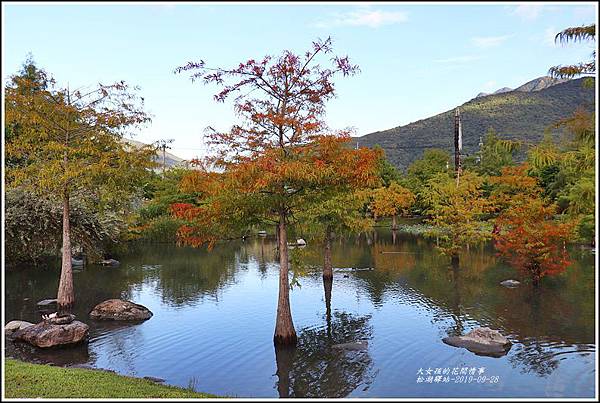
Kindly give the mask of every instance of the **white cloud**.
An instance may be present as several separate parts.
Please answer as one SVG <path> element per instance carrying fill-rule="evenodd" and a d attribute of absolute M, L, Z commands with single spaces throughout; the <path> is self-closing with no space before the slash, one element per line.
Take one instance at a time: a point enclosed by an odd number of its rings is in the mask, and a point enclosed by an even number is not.
<path fill-rule="evenodd" d="M 484 48 L 494 47 L 500 45 L 508 39 L 514 35 L 504 35 L 502 36 L 477 37 L 471 38 L 471 40 L 477 47 Z"/>
<path fill-rule="evenodd" d="M 543 9 L 544 5 L 540 4 L 524 4 L 516 6 L 512 10 L 512 14 L 516 15 L 522 19 L 531 21 L 537 19 Z"/>
<path fill-rule="evenodd" d="M 435 63 L 452 64 L 466 63 L 477 60 L 481 59 L 481 56 L 467 55 L 463 56 L 460 56 L 434 60 Z"/>
<path fill-rule="evenodd" d="M 406 22 L 408 18 L 406 13 L 397 11 L 385 11 L 378 9 L 373 9 L 363 6 L 357 10 L 344 13 L 336 13 L 329 16 L 329 18 L 318 21 L 315 25 L 321 28 L 327 28 L 335 26 L 367 26 L 373 28 L 377 28 L 384 25 L 396 24 Z"/>

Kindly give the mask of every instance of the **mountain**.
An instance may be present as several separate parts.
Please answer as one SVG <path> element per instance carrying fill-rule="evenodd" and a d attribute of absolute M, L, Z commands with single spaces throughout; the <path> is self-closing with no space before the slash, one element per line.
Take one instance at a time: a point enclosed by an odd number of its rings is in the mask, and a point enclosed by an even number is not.
<path fill-rule="evenodd" d="M 516 87 L 516 91 L 530 92 L 542 90 L 551 86 L 569 81 L 568 79 L 559 79 L 547 76 L 543 76 L 545 77 L 540 77 L 530 81 L 517 88 Z"/>
<path fill-rule="evenodd" d="M 568 79 L 559 79 L 548 76 L 543 76 L 530 81 L 522 85 L 514 90 L 514 91 L 531 92 L 535 91 L 539 91 L 548 87 L 568 81 Z M 492 93 L 493 94 L 498 94 L 513 91 L 510 87 L 503 87 Z M 480 92 L 476 97 L 481 97 L 491 95 L 490 93 Z"/>
<path fill-rule="evenodd" d="M 544 131 L 559 120 L 569 116 L 580 106 L 591 111 L 595 109 L 594 89 L 583 88 L 583 78 L 571 80 L 548 86 L 549 82 L 541 78 L 529 82 L 520 87 L 531 88 L 527 91 L 516 90 L 474 98 L 460 106 L 463 135 L 463 153 L 467 155 L 477 151 L 480 136 L 484 136 L 489 128 L 493 127 L 501 138 L 537 143 L 542 139 Z M 440 114 L 405 125 L 355 138 L 359 145 L 371 147 L 378 145 L 384 149 L 388 160 L 403 171 L 414 160 L 420 158 L 426 148 L 441 148 L 453 153 L 454 108 Z M 545 86 L 538 90 L 530 89 Z"/>
<path fill-rule="evenodd" d="M 494 92 L 493 94 L 498 94 L 506 92 L 508 92 L 512 91 L 512 89 L 508 87 L 505 87 L 501 88 Z"/>
<path fill-rule="evenodd" d="M 179 167 L 186 167 L 188 161 L 166 151 L 165 154 L 165 164 L 166 168 Z M 154 170 L 162 170 L 163 159 L 162 150 L 158 150 L 153 160 L 161 165 Z M 135 147 L 140 148 L 148 144 L 134 140 L 124 138 L 123 140 L 127 143 Z"/>

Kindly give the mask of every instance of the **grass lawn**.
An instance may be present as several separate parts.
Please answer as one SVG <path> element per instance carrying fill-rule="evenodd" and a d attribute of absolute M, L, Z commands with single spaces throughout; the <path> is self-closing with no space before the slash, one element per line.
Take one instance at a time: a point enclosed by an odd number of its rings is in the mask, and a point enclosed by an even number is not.
<path fill-rule="evenodd" d="M 46 365 L 32 364 L 6 358 L 5 365 L 4 389 L 6 398 L 163 398 L 209 398 L 218 396 L 195 392 L 185 389 L 169 386 L 161 385 L 145 379 L 127 377 L 104 371 L 72 368 L 65 368 Z"/>

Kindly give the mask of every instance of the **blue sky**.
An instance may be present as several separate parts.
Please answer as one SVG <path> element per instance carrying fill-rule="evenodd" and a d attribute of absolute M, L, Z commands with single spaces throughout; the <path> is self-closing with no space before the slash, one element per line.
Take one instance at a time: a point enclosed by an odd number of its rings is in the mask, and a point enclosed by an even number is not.
<path fill-rule="evenodd" d="M 402 125 L 443 112 L 467 101 L 480 92 L 490 92 L 502 87 L 514 88 L 546 73 L 551 66 L 588 60 L 595 44 L 554 45 L 553 36 L 563 28 L 596 22 L 597 7 L 593 2 L 568 3 L 429 4 L 347 3 L 251 4 L 161 3 L 135 4 L 14 4 L 3 2 L 3 80 L 17 71 L 30 51 L 38 65 L 53 74 L 59 83 L 73 87 L 122 80 L 140 86 L 153 122 L 133 138 L 148 143 L 160 139 L 175 138 L 172 152 L 184 158 L 204 155 L 203 134 L 207 125 L 226 130 L 235 119 L 230 103 L 220 104 L 211 99 L 217 88 L 191 82 L 186 75 L 173 75 L 173 68 L 201 58 L 213 66 L 229 67 L 251 58 L 277 54 L 286 49 L 303 53 L 316 38 L 333 37 L 335 53 L 349 56 L 362 70 L 358 76 L 336 81 L 338 97 L 328 104 L 327 121 L 333 129 L 355 127 L 357 136 Z"/>

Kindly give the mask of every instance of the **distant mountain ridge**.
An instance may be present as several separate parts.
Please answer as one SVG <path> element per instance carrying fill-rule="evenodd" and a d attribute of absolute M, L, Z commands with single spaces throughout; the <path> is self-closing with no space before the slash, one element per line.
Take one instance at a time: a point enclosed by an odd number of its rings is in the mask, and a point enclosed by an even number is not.
<path fill-rule="evenodd" d="M 166 168 L 179 167 L 185 167 L 188 161 L 166 151 L 165 154 L 165 164 Z M 138 141 L 130 139 L 124 138 L 123 137 L 123 141 L 135 147 L 141 148 L 142 147 L 148 145 L 148 144 Z M 160 165 L 156 170 L 162 170 L 163 158 L 162 151 L 158 150 L 154 157 L 154 161 Z"/>
<path fill-rule="evenodd" d="M 543 76 L 530 81 L 518 87 L 514 90 L 508 87 L 504 87 L 499 89 L 492 93 L 480 92 L 475 98 L 489 95 L 498 94 L 506 92 L 515 91 L 530 92 L 539 91 L 548 87 L 568 81 L 568 79 L 559 79 L 548 76 Z"/>
<path fill-rule="evenodd" d="M 559 82 L 542 77 L 528 82 L 514 90 L 474 98 L 460 106 L 463 135 L 463 153 L 467 155 L 478 151 L 479 136 L 483 136 L 492 126 L 501 138 L 537 143 L 543 138 L 544 131 L 558 121 L 569 116 L 580 106 L 590 111 L 595 109 L 595 90 L 583 86 L 583 78 Z M 354 139 L 361 146 L 374 147 L 378 145 L 383 148 L 389 161 L 402 170 L 406 169 L 411 162 L 421 157 L 424 150 L 428 148 L 439 148 L 453 152 L 454 108 L 434 116 L 391 129 L 375 132 Z"/>

